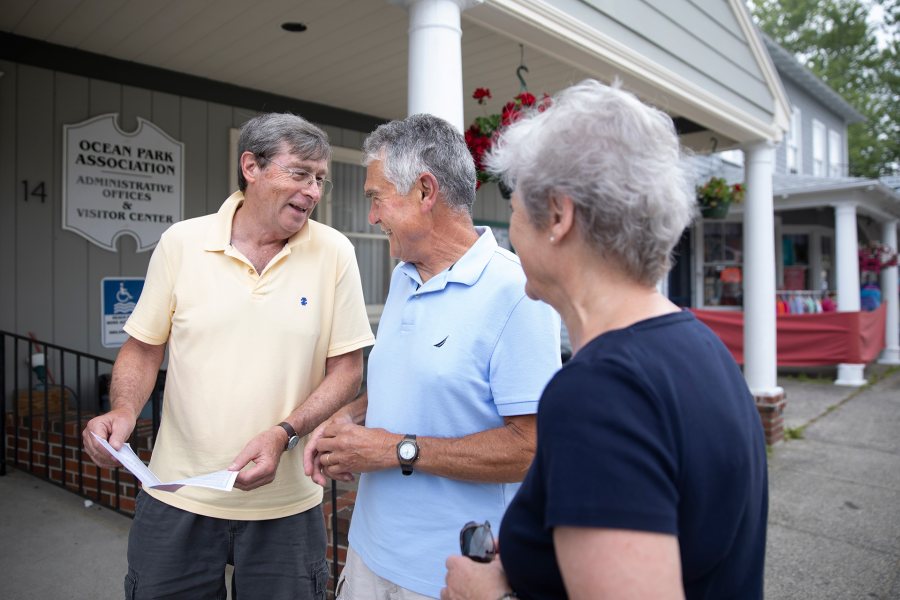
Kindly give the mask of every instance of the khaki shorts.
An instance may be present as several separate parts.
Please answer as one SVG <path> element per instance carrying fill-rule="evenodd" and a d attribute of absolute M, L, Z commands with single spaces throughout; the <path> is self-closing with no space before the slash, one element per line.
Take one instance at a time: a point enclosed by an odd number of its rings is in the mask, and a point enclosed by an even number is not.
<path fill-rule="evenodd" d="M 348 547 L 346 562 L 345 566 L 339 578 L 336 590 L 336 600 L 431 600 L 432 597 L 420 594 L 399 586 L 379 576 L 370 570 L 352 547 Z"/>

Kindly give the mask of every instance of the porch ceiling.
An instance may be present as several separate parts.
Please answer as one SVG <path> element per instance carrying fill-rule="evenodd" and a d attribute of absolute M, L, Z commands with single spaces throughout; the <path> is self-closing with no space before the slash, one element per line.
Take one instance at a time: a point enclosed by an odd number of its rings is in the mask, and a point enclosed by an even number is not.
<path fill-rule="evenodd" d="M 8 0 L 0 14 L 0 31 L 102 55 L 388 119 L 406 116 L 407 90 L 408 15 L 405 9 L 387 0 L 263 0 L 251 3 L 239 0 Z M 551 93 L 591 75 L 608 81 L 616 66 L 600 60 L 578 62 L 544 47 L 540 33 L 512 21 L 503 29 L 503 21 L 488 3 L 463 14 L 463 67 L 466 123 L 484 111 L 468 95 L 477 87 L 490 87 L 495 98 L 486 111 L 495 112 L 520 89 L 515 73 L 521 59 L 520 39 L 524 44 L 525 75 L 529 91 Z M 683 141 L 694 148 L 707 149 L 711 133 L 702 129 L 683 137 Z M 309 28 L 300 34 L 284 31 L 280 24 L 290 21 L 302 22 Z M 653 101 L 644 82 L 626 80 L 625 84 Z M 719 148 L 728 147 L 731 138 L 719 131 Z M 698 116 L 683 122 L 691 129 Z M 686 117 L 672 111 L 672 117 Z"/>

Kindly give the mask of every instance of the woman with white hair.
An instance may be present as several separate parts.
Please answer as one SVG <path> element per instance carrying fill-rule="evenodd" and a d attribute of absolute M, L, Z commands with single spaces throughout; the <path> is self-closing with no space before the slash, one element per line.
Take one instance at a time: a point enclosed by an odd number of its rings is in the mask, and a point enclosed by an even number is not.
<path fill-rule="evenodd" d="M 759 417 L 741 372 L 719 339 L 687 311 L 682 311 L 655 288 L 671 266 L 671 251 L 696 211 L 690 183 L 681 167 L 679 143 L 671 118 L 622 90 L 589 80 L 560 92 L 546 111 L 533 113 L 509 126 L 489 158 L 489 167 L 513 189 L 510 237 L 527 276 L 526 293 L 557 308 L 570 333 L 574 355 L 544 389 L 539 408 L 537 453 L 523 485 L 506 511 L 499 533 L 500 558 L 484 564 L 459 556 L 450 557 L 443 599 L 554 598 L 762 598 L 768 500 L 765 444 Z"/>

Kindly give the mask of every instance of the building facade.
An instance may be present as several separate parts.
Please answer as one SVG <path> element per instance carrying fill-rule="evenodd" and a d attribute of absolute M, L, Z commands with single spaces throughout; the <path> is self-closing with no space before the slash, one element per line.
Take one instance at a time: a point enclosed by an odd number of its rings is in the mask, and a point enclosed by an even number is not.
<path fill-rule="evenodd" d="M 863 116 L 771 39 L 763 38 L 790 101 L 790 128 L 776 150 L 773 176 L 776 282 L 774 301 L 795 305 L 795 311 L 816 312 L 824 302 L 842 312 L 860 312 L 861 287 L 878 285 L 885 308 L 884 347 L 880 361 L 892 364 L 899 364 L 896 267 L 885 269 L 879 274 L 860 272 L 857 248 L 876 241 L 897 249 L 897 226 L 900 215 L 900 195 L 885 181 L 848 177 L 848 126 L 862 120 Z M 745 287 L 740 277 L 745 257 L 744 221 L 745 207 L 735 204 L 726 218 L 700 220 L 690 233 L 697 242 L 689 249 L 695 267 L 688 284 L 684 266 L 673 274 L 683 304 L 702 309 L 742 310 Z M 727 152 L 694 160 L 699 183 L 713 176 L 723 177 L 730 183 L 744 182 L 741 152 Z M 840 363 L 837 382 L 848 385 L 864 385 L 864 364 Z"/>
<path fill-rule="evenodd" d="M 319 208 L 315 217 L 344 231 L 356 245 L 371 316 L 376 322 L 391 267 L 384 238 L 366 223 L 358 157 L 362 139 L 380 122 L 418 112 L 433 112 L 464 129 L 483 109 L 470 96 L 475 87 L 491 87 L 495 111 L 522 88 L 515 73 L 524 73 L 529 91 L 551 93 L 587 77 L 614 81 L 672 115 L 684 145 L 704 154 L 713 148 L 739 148 L 746 154 L 745 177 L 753 182 L 745 205 L 756 216 L 744 222 L 759 250 L 749 253 L 744 304 L 753 326 L 745 372 L 750 388 L 760 397 L 778 396 L 774 355 L 774 314 L 769 301 L 775 288 L 771 186 L 775 149 L 788 127 L 789 111 L 783 88 L 743 2 L 737 0 L 601 2 L 592 0 L 361 0 L 328 2 L 275 0 L 253 3 L 218 1 L 144 3 L 126 0 L 105 5 L 23 1 L 0 14 L 0 199 L 0 329 L 112 358 L 117 350 L 104 344 L 104 282 L 143 277 L 150 254 L 143 239 L 126 227 L 113 232 L 107 248 L 91 241 L 67 220 L 71 214 L 131 217 L 137 203 L 113 189 L 103 209 L 75 207 L 67 176 L 75 170 L 66 141 L 86 121 L 114 114 L 118 139 L 129 139 L 146 123 L 181 150 L 180 219 L 213 212 L 234 188 L 234 130 L 250 117 L 264 111 L 289 109 L 326 128 L 336 148 L 332 171 L 336 190 Z M 480 190 L 474 217 L 503 234 L 508 208 L 491 185 Z"/>

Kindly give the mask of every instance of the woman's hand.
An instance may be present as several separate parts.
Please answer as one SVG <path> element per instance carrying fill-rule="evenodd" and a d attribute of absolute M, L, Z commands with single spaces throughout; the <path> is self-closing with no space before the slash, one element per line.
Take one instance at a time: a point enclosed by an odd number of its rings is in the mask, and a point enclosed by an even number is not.
<path fill-rule="evenodd" d="M 507 582 L 503 568 L 498 555 L 489 563 L 479 563 L 459 554 L 448 558 L 446 562 L 447 571 L 446 580 L 446 587 L 441 591 L 440 600 L 495 600 L 511 590 Z"/>

